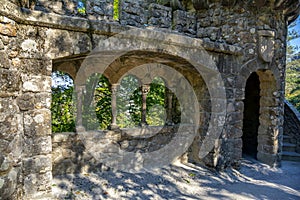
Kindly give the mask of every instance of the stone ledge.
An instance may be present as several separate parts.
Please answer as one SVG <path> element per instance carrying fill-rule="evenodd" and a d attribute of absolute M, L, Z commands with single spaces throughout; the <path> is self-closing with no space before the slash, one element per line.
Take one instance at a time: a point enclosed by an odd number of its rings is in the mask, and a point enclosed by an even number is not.
<path fill-rule="evenodd" d="M 298 119 L 298 120 L 300 124 L 300 113 L 298 111 L 289 101 L 285 100 L 284 101 L 284 102 L 290 109 L 293 113 Z"/>
<path fill-rule="evenodd" d="M 111 35 L 111 36 L 136 27 L 124 26 L 117 23 L 106 22 L 102 21 L 94 21 L 78 17 L 64 16 L 52 13 L 44 13 L 40 11 L 32 11 L 28 9 L 23 8 L 21 9 L 17 6 L 9 2 L 4 3 L 6 4 L 0 4 L 0 14 L 8 17 L 14 20 L 19 23 L 24 24 L 40 26 L 59 29 L 70 30 L 79 32 L 94 33 L 105 35 Z M 189 44 L 188 47 L 201 48 L 210 51 L 225 53 L 225 54 L 242 55 L 242 48 L 237 46 L 221 43 L 192 38 L 182 35 L 170 30 L 162 30 L 158 28 L 152 29 L 140 29 L 140 31 L 150 34 L 155 34 L 161 42 L 161 37 L 165 38 L 166 42 L 177 45 Z M 140 34 L 143 35 L 147 37 L 147 34 Z"/>

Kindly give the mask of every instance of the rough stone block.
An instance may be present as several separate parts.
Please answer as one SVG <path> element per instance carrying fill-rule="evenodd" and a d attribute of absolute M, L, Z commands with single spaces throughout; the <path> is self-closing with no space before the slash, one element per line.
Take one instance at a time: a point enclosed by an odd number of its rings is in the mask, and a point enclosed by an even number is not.
<path fill-rule="evenodd" d="M 188 33 L 194 35 L 196 34 L 196 18 L 194 14 L 188 13 L 184 11 L 178 10 L 177 10 L 173 12 L 173 29 L 179 31 L 179 32 L 183 32 Z"/>
<path fill-rule="evenodd" d="M 34 101 L 35 109 L 50 109 L 51 105 L 51 93 L 47 92 L 48 93 L 38 93 L 34 95 Z"/>
<path fill-rule="evenodd" d="M 0 50 L 3 50 L 5 47 L 3 43 L 1 37 L 0 39 Z"/>
<path fill-rule="evenodd" d="M 51 136 L 47 136 L 45 137 L 41 137 L 31 138 L 25 137 L 24 142 L 24 144 L 23 155 L 28 157 L 33 156 L 40 155 L 44 155 L 51 154 L 52 148 L 51 140 Z"/>
<path fill-rule="evenodd" d="M 145 11 L 144 8 L 145 6 L 144 1 L 140 0 L 122 0 L 120 6 L 121 11 L 123 11 L 127 13 L 136 14 L 134 15 L 139 15 Z"/>
<path fill-rule="evenodd" d="M 113 11 L 114 13 L 113 6 L 113 0 L 89 0 L 91 1 L 87 1 L 87 5 L 86 7 L 87 13 L 89 16 L 87 17 L 91 19 L 104 20 L 112 20 L 113 18 Z"/>
<path fill-rule="evenodd" d="M 7 116 L 12 114 L 16 114 L 18 112 L 18 108 L 15 101 L 14 102 L 14 98 L 0 98 L 0 121 Z"/>
<path fill-rule="evenodd" d="M 33 110 L 34 108 L 34 95 L 28 94 L 24 94 L 18 97 L 17 98 L 17 103 L 20 109 L 20 110 L 24 111 Z"/>
<path fill-rule="evenodd" d="M 19 69 L 23 72 L 25 73 L 29 73 L 33 75 L 45 75 L 50 76 L 52 71 L 52 64 L 50 60 L 40 59 L 20 59 Z"/>
<path fill-rule="evenodd" d="M 62 4 L 66 2 L 56 0 L 52 1 L 44 0 L 36 0 L 36 3 L 35 10 L 38 10 L 46 12 L 53 12 L 59 14 L 65 14 L 64 5 Z"/>
<path fill-rule="evenodd" d="M 144 26 L 142 25 L 146 24 L 146 19 L 147 15 L 141 15 L 141 13 L 146 13 L 146 10 L 144 2 L 140 0 L 139 1 L 129 0 L 123 0 L 125 1 L 121 1 L 120 8 L 120 14 L 119 19 L 120 17 L 120 23 L 123 25 L 129 25 L 139 27 Z"/>
<path fill-rule="evenodd" d="M 24 92 L 51 92 L 51 77 L 49 76 L 38 76 L 23 74 L 22 76 L 22 80 L 23 84 L 22 89 Z"/>
<path fill-rule="evenodd" d="M 11 163 L 9 159 L 3 155 L 0 155 L 0 174 L 6 173 L 11 167 Z"/>
<path fill-rule="evenodd" d="M 158 4 L 153 4 L 152 2 L 149 7 L 149 15 L 148 24 L 151 25 L 161 28 L 171 28 L 172 22 L 172 10 L 170 7 L 166 7 Z"/>
<path fill-rule="evenodd" d="M 47 173 L 39 174 L 30 174 L 24 177 L 24 192 L 27 198 L 32 199 L 38 199 L 45 195 L 45 193 L 49 193 L 51 192 L 52 178 L 52 172 L 45 172 Z"/>
<path fill-rule="evenodd" d="M 6 24 L 0 23 L 0 34 L 1 34 L 14 37 L 17 36 L 17 27 L 15 25 L 11 24 Z"/>
<path fill-rule="evenodd" d="M 42 29 L 41 31 L 43 35 L 47 38 L 44 44 L 44 46 L 45 54 L 49 57 L 54 59 L 58 57 L 62 57 L 69 56 L 75 54 L 86 53 L 92 50 L 92 44 L 91 39 L 87 34 L 78 32 L 73 32 L 64 30 L 52 29 Z"/>
<path fill-rule="evenodd" d="M 10 143 L 8 141 L 1 139 L 0 140 L 0 152 L 4 153 L 8 153 L 7 150 L 8 147 Z"/>
<path fill-rule="evenodd" d="M 55 143 L 60 143 L 70 141 L 70 138 L 74 138 L 73 139 L 76 137 L 76 133 L 70 132 L 66 132 L 64 133 L 56 133 L 52 135 L 52 142 Z"/>
<path fill-rule="evenodd" d="M 1 198 L 4 199 L 10 199 L 15 191 L 16 191 L 17 187 L 17 181 L 19 170 L 18 168 L 12 168 L 8 173 L 3 176 L 0 176 L 0 190 Z"/>
<path fill-rule="evenodd" d="M 5 69 L 0 69 L 0 91 L 5 92 L 3 91 L 10 92 L 14 92 L 19 90 L 20 88 L 21 79 L 19 74 L 18 72 Z"/>
<path fill-rule="evenodd" d="M 28 158 L 23 159 L 23 171 L 25 176 L 31 174 L 40 174 L 48 172 L 52 170 L 52 163 L 51 154 L 47 155 L 35 156 L 34 157 Z"/>
<path fill-rule="evenodd" d="M 4 139 L 8 141 L 12 141 L 22 130 L 22 120 L 21 115 L 15 114 L 13 115 L 12 114 L 2 117 L 1 115 L 0 124 L 0 139 Z"/>
<path fill-rule="evenodd" d="M 51 135 L 51 114 L 50 110 L 46 109 L 42 109 L 40 110 L 35 110 L 24 113 L 24 132 L 26 136 L 34 138 L 34 137 L 39 136 L 46 136 Z"/>
<path fill-rule="evenodd" d="M 9 59 L 6 52 L 4 51 L 0 51 L 0 68 L 4 68 L 8 69 L 10 68 L 10 64 Z"/>
<path fill-rule="evenodd" d="M 31 94 L 27 93 L 17 97 L 17 103 L 20 109 L 20 110 L 25 111 L 36 109 L 44 109 L 42 108 L 50 109 L 51 103 L 51 94 L 49 93 L 45 93 Z"/>

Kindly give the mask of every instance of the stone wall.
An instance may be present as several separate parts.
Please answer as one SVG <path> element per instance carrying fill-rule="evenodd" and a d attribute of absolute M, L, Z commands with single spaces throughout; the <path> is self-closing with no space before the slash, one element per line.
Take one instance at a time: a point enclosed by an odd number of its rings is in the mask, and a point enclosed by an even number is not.
<path fill-rule="evenodd" d="M 284 135 L 290 136 L 291 138 L 291 143 L 296 144 L 296 152 L 299 153 L 300 153 L 300 115 L 298 111 L 294 108 L 292 104 L 291 104 L 287 101 L 285 101 L 284 123 Z"/>
<path fill-rule="evenodd" d="M 101 170 L 102 163 L 95 160 L 92 155 L 91 156 L 85 148 L 83 142 L 79 139 L 77 134 L 73 133 L 59 133 L 52 135 L 52 172 L 55 177 L 55 175 L 64 174 L 79 173 L 83 172 L 87 173 L 92 171 L 97 172 L 97 170 Z"/>
<path fill-rule="evenodd" d="M 103 158 L 114 167 L 120 167 L 117 163 L 128 163 L 127 167 L 138 167 L 151 166 L 154 161 L 163 164 L 169 163 L 179 148 L 157 150 L 160 142 L 169 140 L 169 134 L 161 133 L 161 140 L 139 140 L 123 137 L 118 134 L 105 134 L 105 138 L 97 133 L 89 138 L 89 134 L 78 134 L 54 135 L 51 139 L 51 120 L 50 116 L 51 90 L 51 71 L 56 69 L 73 70 L 71 74 L 74 78 L 93 69 L 93 63 L 81 74 L 79 60 L 84 58 L 98 45 L 118 53 L 126 48 L 129 53 L 110 63 L 108 74 L 116 79 L 125 73 L 126 65 L 132 67 L 154 62 L 170 66 L 178 71 L 187 78 L 196 90 L 201 110 L 199 129 L 188 155 L 191 160 L 221 169 L 230 166 L 238 166 L 242 155 L 243 116 L 246 81 L 254 71 L 258 74 L 260 82 L 260 111 L 258 134 L 258 159 L 272 166 L 280 164 L 281 145 L 283 129 L 284 83 L 287 24 L 297 16 L 295 12 L 299 6 L 299 1 L 248 1 L 247 3 L 239 1 L 194 1 L 195 10 L 156 4 L 151 1 L 139 1 L 123 0 L 120 5 L 120 20 L 114 21 L 113 16 L 112 0 L 94 1 L 87 1 L 87 10 L 85 15 L 78 13 L 76 0 L 36 1 L 25 1 L 10 0 L 0 5 L 0 149 L 0 193 L 2 199 L 36 199 L 51 198 L 52 165 L 54 174 L 73 172 L 86 171 L 103 167 L 99 161 Z M 172 142 L 179 143 L 185 140 L 189 136 L 189 127 L 182 129 L 182 135 Z M 126 156 L 112 160 L 110 155 L 121 151 L 126 152 Z M 210 136 L 208 142 L 213 148 L 205 149 L 207 136 Z M 121 35 L 117 40 L 109 40 L 109 36 Z M 95 145 L 94 141 L 103 141 L 103 146 Z M 106 54 L 106 59 L 115 55 Z M 52 160 L 52 138 L 54 148 Z M 148 155 L 141 159 L 141 153 Z M 162 151 L 166 156 L 161 159 Z M 127 25 L 140 28 L 133 29 Z M 166 133 L 173 132 L 167 129 Z"/>
<path fill-rule="evenodd" d="M 82 173 L 97 172 L 110 169 L 133 170 L 149 169 L 164 166 L 162 165 L 168 164 L 170 159 L 174 159 L 174 152 L 180 151 L 180 148 L 176 148 L 171 152 L 160 150 L 164 148 L 178 135 L 182 138 L 187 133 L 177 132 L 179 126 L 166 126 L 164 127 L 153 127 L 122 129 L 114 131 L 91 131 L 79 133 L 57 133 L 52 135 L 52 163 L 53 175 L 73 173 Z M 191 130 L 191 127 L 186 126 L 184 131 Z M 160 151 L 159 156 L 152 156 L 156 155 L 158 150 Z M 135 157 L 137 154 L 141 156 Z"/>
<path fill-rule="evenodd" d="M 20 24 L 4 16 L 0 16 L 0 44 L 1 58 L 0 75 L 1 79 L 0 84 L 0 133 L 0 164 L 1 168 L 0 173 L 0 192 L 2 199 L 12 198 L 17 200 L 23 192 L 32 197 L 36 197 L 42 194 L 47 196 L 51 194 L 51 178 L 52 174 L 51 161 L 51 120 L 50 116 L 51 88 L 51 80 L 50 78 L 52 62 L 48 60 L 40 53 L 40 37 L 37 28 Z"/>

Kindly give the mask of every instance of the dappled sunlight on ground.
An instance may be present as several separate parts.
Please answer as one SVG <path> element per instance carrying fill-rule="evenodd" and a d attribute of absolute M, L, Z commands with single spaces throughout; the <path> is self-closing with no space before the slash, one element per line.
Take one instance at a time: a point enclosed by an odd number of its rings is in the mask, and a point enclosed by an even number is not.
<path fill-rule="evenodd" d="M 190 164 L 186 165 L 179 163 L 160 169 L 149 171 L 130 173 L 118 171 L 114 172 L 110 171 L 95 173 L 58 176 L 53 179 L 53 193 L 56 199 L 139 199 L 143 200 L 148 199 L 273 199 L 300 199 L 300 163 L 284 161 L 281 168 L 272 168 L 268 166 L 247 158 L 242 161 L 242 166 L 239 171 L 232 169 L 222 172 L 212 171 L 208 169 Z"/>

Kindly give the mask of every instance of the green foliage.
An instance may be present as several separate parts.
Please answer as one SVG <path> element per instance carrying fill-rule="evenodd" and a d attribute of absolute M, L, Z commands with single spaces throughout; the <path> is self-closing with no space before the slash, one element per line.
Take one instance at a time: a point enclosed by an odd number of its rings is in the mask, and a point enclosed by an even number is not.
<path fill-rule="evenodd" d="M 110 125 L 111 119 L 111 92 L 110 88 L 111 88 L 109 81 L 106 77 L 98 74 L 93 74 L 95 75 L 90 76 L 86 83 L 86 94 L 84 95 L 83 118 L 83 123 L 87 130 L 91 130 L 100 129 L 104 130 Z"/>
<path fill-rule="evenodd" d="M 140 111 L 141 103 L 141 93 L 139 87 L 139 83 L 136 77 L 132 76 L 127 76 L 122 79 L 122 80 L 120 84 L 120 87 L 118 91 L 117 102 L 117 111 L 118 109 L 117 123 L 121 128 L 128 127 L 132 127 L 137 126 L 140 121 L 141 115 L 141 109 Z"/>
<path fill-rule="evenodd" d="M 118 100 L 118 116 L 117 123 L 121 128 L 126 127 L 132 127 L 136 126 L 140 123 L 141 119 L 142 96 L 141 89 L 139 85 L 138 81 L 135 77 L 131 76 L 125 76 L 121 82 L 119 91 Z M 147 121 L 149 125 L 157 126 L 164 125 L 165 121 L 165 88 L 163 80 L 159 78 L 155 78 L 150 85 L 150 91 L 147 95 Z"/>
<path fill-rule="evenodd" d="M 108 129 L 106 128 L 110 125 L 112 116 L 111 113 L 111 87 L 109 82 L 107 78 L 103 76 L 101 76 L 97 86 L 95 90 L 94 99 L 95 104 L 96 102 L 96 108 L 95 110 L 98 121 L 99 119 L 100 125 L 100 129 Z"/>
<path fill-rule="evenodd" d="M 52 86 L 52 100 L 51 104 L 52 124 L 52 131 L 53 133 L 62 132 L 71 132 L 75 131 L 75 120 L 74 116 L 75 110 L 73 103 L 72 95 L 73 93 L 73 87 L 69 85 L 67 85 L 71 83 L 65 82 L 65 84 Z M 67 80 L 71 80 L 68 76 L 68 75 L 61 73 L 57 73 L 55 74 L 56 78 L 62 77 L 62 79 Z"/>
<path fill-rule="evenodd" d="M 114 20 L 119 20 L 119 0 L 114 0 L 114 5 L 113 6 L 114 10 L 113 17 Z"/>
<path fill-rule="evenodd" d="M 287 63 L 286 74 L 286 89 L 285 87 L 286 99 L 288 100 L 295 106 L 298 111 L 300 111 L 300 59 L 298 58 L 296 59 L 291 61 Z"/>
<path fill-rule="evenodd" d="M 84 127 L 88 130 L 107 129 L 111 122 L 111 86 L 107 78 L 98 74 L 94 74 L 87 79 L 86 86 L 86 90 L 83 99 L 83 111 L 82 115 Z M 74 113 L 76 113 L 75 99 L 72 98 L 74 89 L 74 87 L 69 80 L 68 75 L 61 73 L 55 75 L 55 77 L 61 79 L 61 84 L 52 88 L 52 104 L 51 108 L 52 114 L 52 132 L 68 132 L 75 131 L 75 120 Z M 118 93 L 117 100 L 118 112 L 117 123 L 121 128 L 138 126 L 141 120 L 141 115 L 142 99 L 141 88 L 137 79 L 132 76 L 128 76 L 122 79 Z M 147 120 L 148 124 L 157 126 L 165 124 L 166 113 L 165 110 L 165 88 L 164 81 L 156 77 L 150 85 L 150 91 L 147 96 Z"/>
<path fill-rule="evenodd" d="M 146 103 L 147 101 L 147 121 L 149 125 L 153 125 L 157 126 L 166 124 L 165 123 L 166 116 L 165 107 L 165 86 L 164 81 L 160 78 L 154 78 L 154 79 L 150 85 L 150 92 L 148 93 Z"/>
<path fill-rule="evenodd" d="M 287 50 L 287 54 L 286 75 L 286 85 L 285 89 L 286 99 L 292 103 L 297 109 L 299 112 L 300 110 L 300 54 L 298 51 L 298 46 L 292 44 L 292 41 L 298 38 L 300 38 L 300 35 L 295 28 L 296 25 L 299 24 L 299 20 L 297 20 L 289 26 L 289 32 L 287 40 L 288 45 Z"/>

